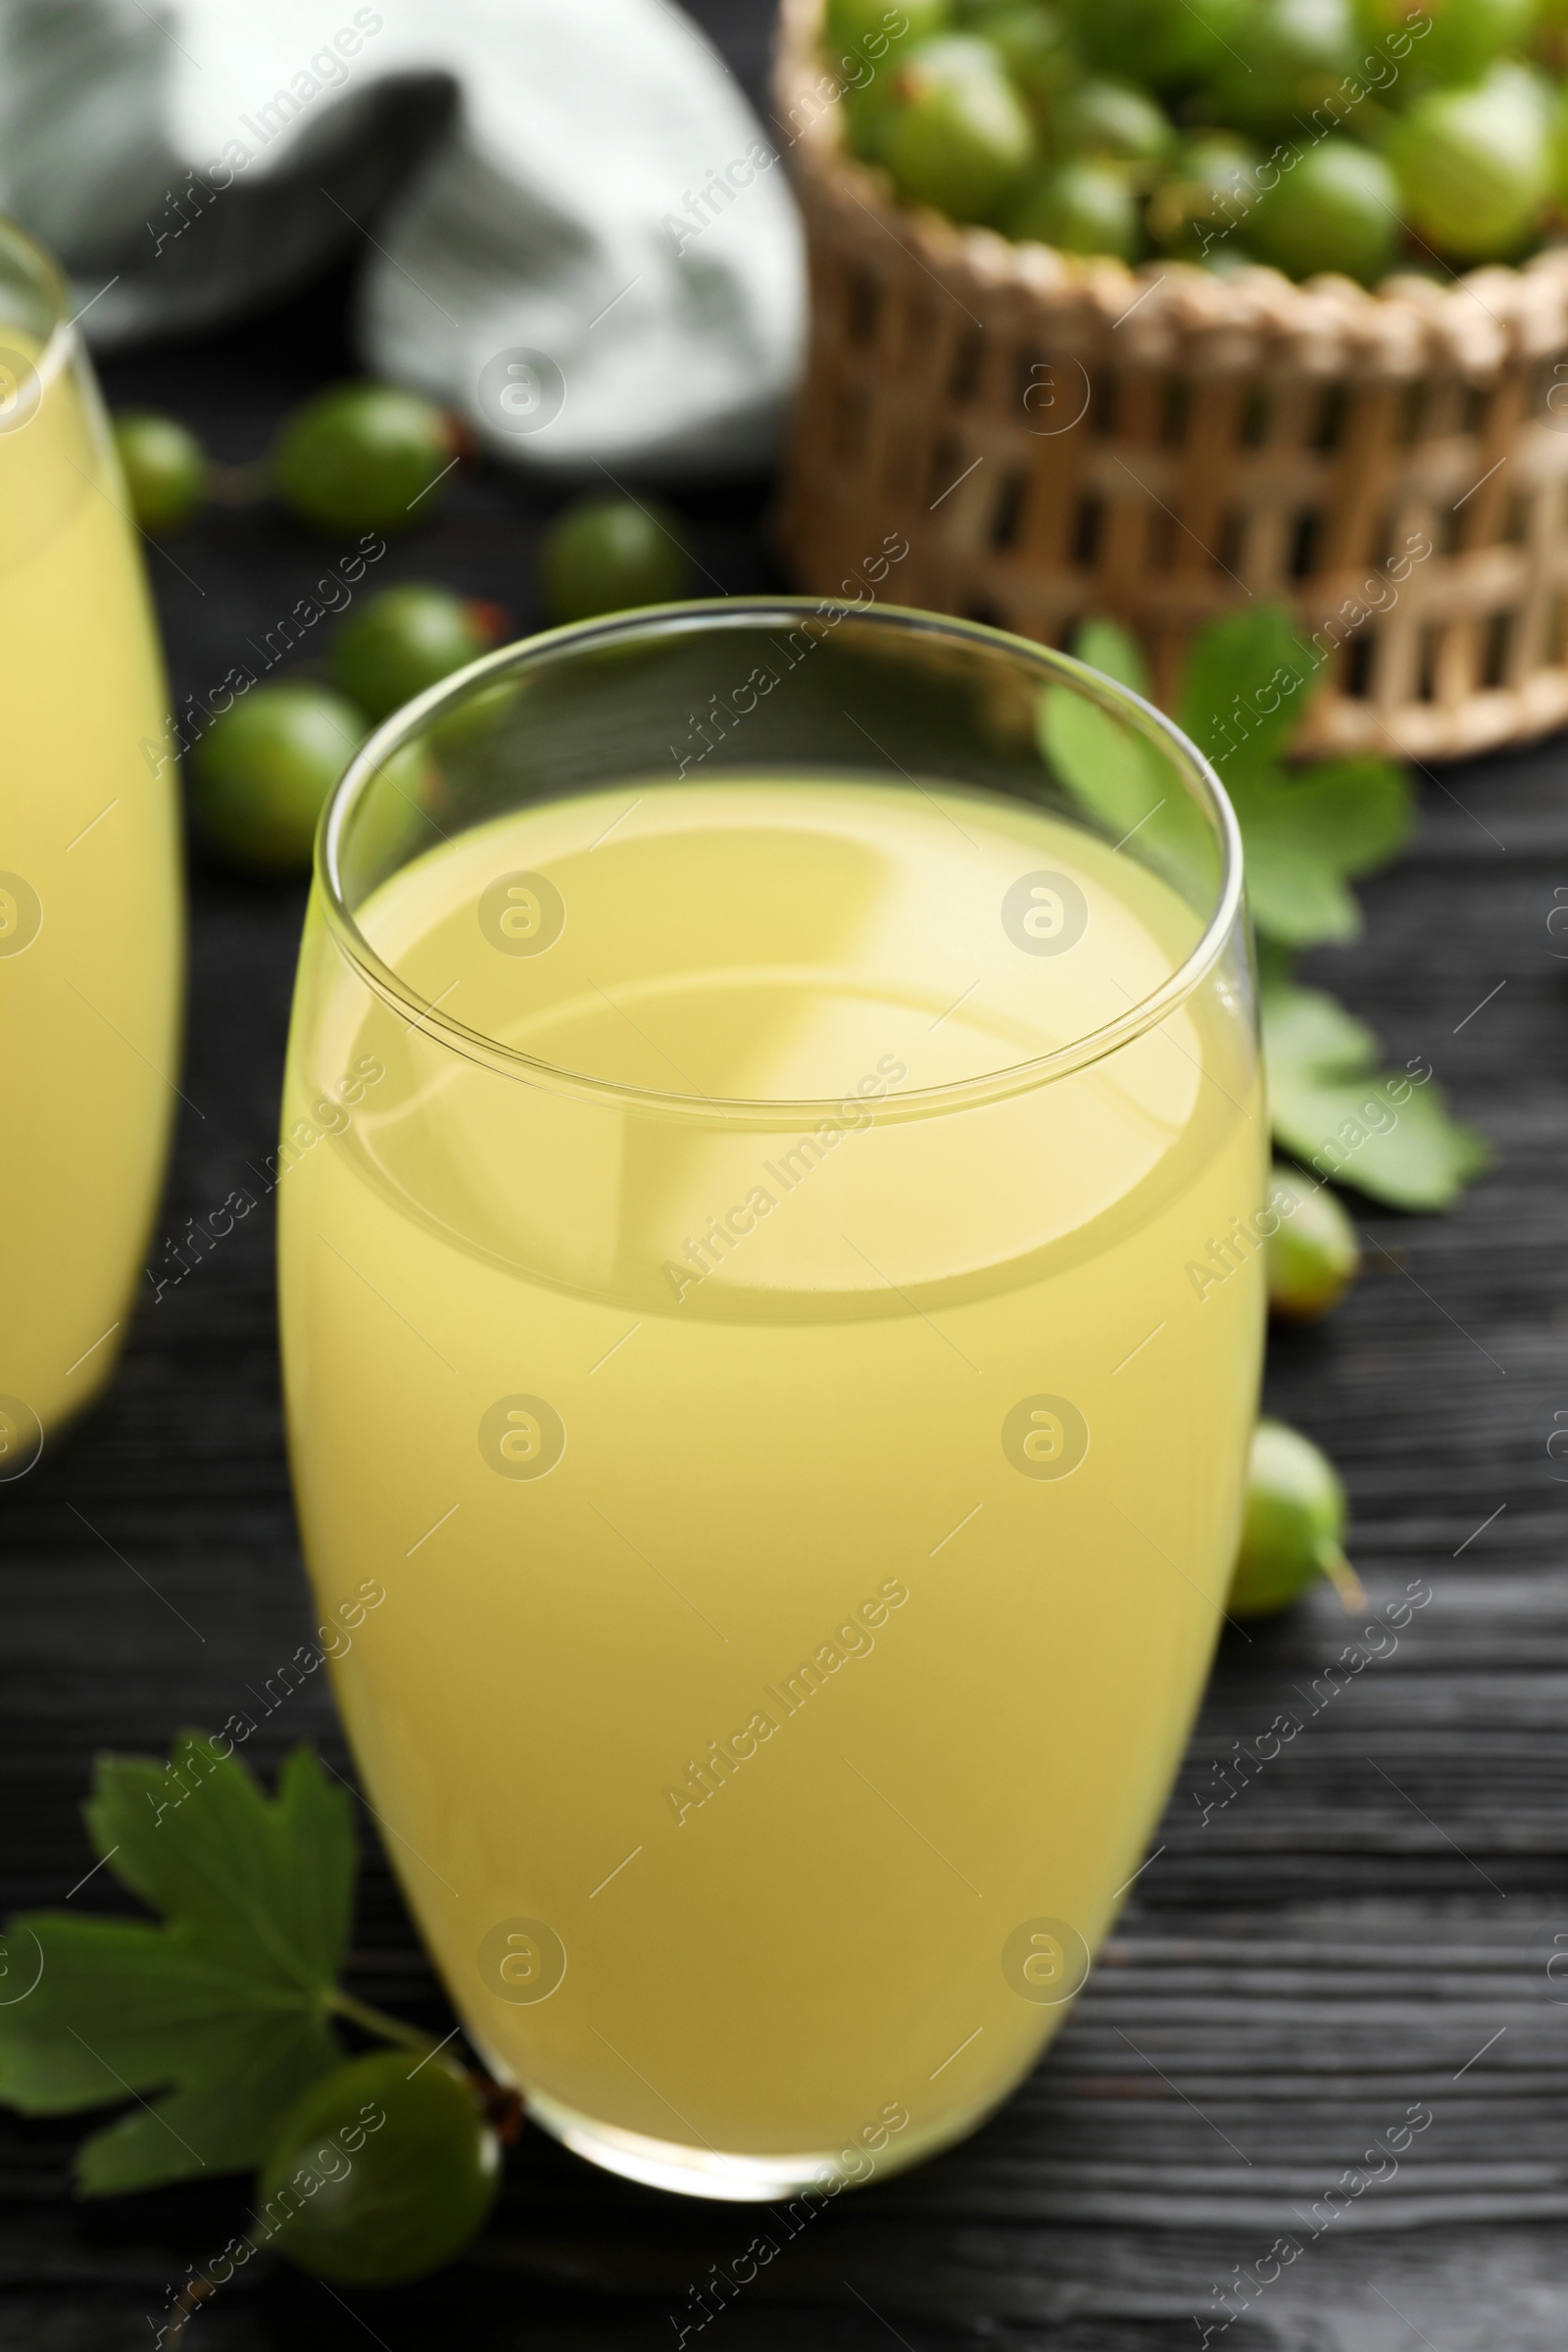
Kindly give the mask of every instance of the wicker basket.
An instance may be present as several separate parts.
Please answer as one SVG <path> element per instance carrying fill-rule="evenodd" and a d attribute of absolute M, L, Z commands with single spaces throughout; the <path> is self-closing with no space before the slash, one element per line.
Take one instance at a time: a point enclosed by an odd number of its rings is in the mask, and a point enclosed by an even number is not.
<path fill-rule="evenodd" d="M 1146 644 L 1160 700 L 1170 704 L 1194 628 L 1254 597 L 1289 600 L 1324 659 L 1303 747 L 1455 757 L 1568 723 L 1568 252 L 1551 250 L 1522 269 L 1485 268 L 1451 283 L 1394 277 L 1374 294 L 1338 277 L 1298 285 L 1261 267 L 1225 278 L 1190 266 L 1085 262 L 897 206 L 884 175 L 851 159 L 818 53 L 822 0 L 784 0 L 775 91 L 808 240 L 813 326 L 776 522 L 786 563 L 814 594 L 838 593 L 895 529 L 910 544 L 897 576 L 897 601 L 971 615 L 1058 646 L 1086 613 L 1108 613 L 1135 627 Z"/>

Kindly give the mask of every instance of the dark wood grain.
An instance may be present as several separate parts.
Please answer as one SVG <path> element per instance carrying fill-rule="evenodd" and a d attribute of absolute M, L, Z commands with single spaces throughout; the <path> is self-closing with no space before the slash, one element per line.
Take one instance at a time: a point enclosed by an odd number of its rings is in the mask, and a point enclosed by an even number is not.
<path fill-rule="evenodd" d="M 470 2262 L 422 2289 L 338 2299 L 289 2272 L 252 2273 L 197 2323 L 210 2352 L 272 2345 L 675 2345 L 872 2347 L 976 2333 L 1074 2352 L 1176 2352 L 1217 2316 L 1212 2289 L 1290 2233 L 1302 2249 L 1219 2342 L 1323 2352 L 1558 2351 L 1568 2333 L 1568 1989 L 1546 1968 L 1568 1945 L 1568 1588 L 1562 1537 L 1567 1467 L 1546 1454 L 1556 1412 L 1568 1413 L 1568 962 L 1545 921 L 1568 871 L 1568 760 L 1554 744 L 1428 779 L 1416 850 L 1366 892 L 1366 937 L 1320 967 L 1399 1057 L 1420 1053 L 1497 1147 L 1498 1167 L 1450 1218 L 1365 1217 L 1373 1268 L 1329 1328 L 1273 1342 L 1269 1401 L 1325 1442 L 1347 1474 L 1372 1616 L 1349 1626 L 1326 1592 L 1285 1623 L 1229 1636 L 1154 1852 L 1079 2011 L 1034 2081 L 969 2146 L 821 2216 L 703 2328 L 697 2301 L 764 2223 L 750 2213 L 661 2199 L 602 2178 L 539 2137 L 518 2149 L 499 2220 Z M 151 1283 L 112 1396 L 4 1504 L 0 1599 L 7 1680 L 0 1742 L 5 1907 L 61 1900 L 92 1861 L 75 1813 L 97 1747 L 149 1750 L 245 1701 L 303 1637 L 306 1600 L 281 1446 L 270 1218 L 257 1215 L 154 1304 Z M 77 2129 L 0 2120 L 0 2344 L 55 2352 L 148 2344 L 170 2281 L 227 2238 L 241 2211 L 232 2183 L 84 2209 L 70 2202 L 65 2165 Z M 217 1205 L 270 1149 L 302 898 L 226 879 L 194 865 L 187 1095 L 160 1238 Z M 290 398 L 343 368 L 347 269 L 271 317 L 205 344 L 115 359 L 111 396 L 173 407 L 231 460 L 254 455 Z M 208 686 L 310 586 L 321 553 L 264 515 L 216 517 L 153 562 L 177 694 Z M 435 576 L 507 605 L 519 633 L 534 623 L 533 547 L 553 498 L 490 472 L 463 483 L 435 528 L 387 559 L 385 577 Z M 367 1824 L 354 1985 L 437 2026 L 446 2014 Z M 766 582 L 762 483 L 684 499 L 703 562 L 730 590 Z M 307 1686 L 270 1717 L 256 1745 L 265 1768 L 307 1732 L 349 1769 L 321 1689 Z M 1432 2116 L 1392 2176 L 1334 2209 L 1327 2190 L 1414 2106 Z M 741 0 L 708 0 L 700 13 L 758 88 L 769 12 Z M 1427 1595 L 1387 1656 L 1360 1631 L 1413 1587 Z M 1234 1769 L 1283 1712 L 1299 1728 L 1271 1762 Z"/>

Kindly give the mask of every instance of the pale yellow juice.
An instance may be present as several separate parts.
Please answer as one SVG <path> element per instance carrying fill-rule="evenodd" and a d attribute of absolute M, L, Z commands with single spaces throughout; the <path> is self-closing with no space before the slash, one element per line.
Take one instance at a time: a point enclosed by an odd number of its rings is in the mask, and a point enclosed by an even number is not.
<path fill-rule="evenodd" d="M 161 668 L 137 545 L 124 513 L 125 497 L 93 386 L 63 338 L 47 346 L 0 322 L 0 730 L 7 752 L 0 783 L 0 1077 L 7 1141 L 0 1151 L 0 1475 L 12 1473 L 53 1427 L 87 1401 L 111 1372 L 133 1302 L 174 1108 L 182 953 L 178 841 L 172 765 L 167 756 Z"/>
<path fill-rule="evenodd" d="M 710 2194 L 761 2194 L 801 2157 L 901 2163 L 969 2128 L 1034 2062 L 1138 1867 L 1186 1737 L 1220 1622 L 1258 1368 L 1262 1298 L 1253 1261 L 1201 1298 L 1186 1267 L 1260 1201 L 1265 1135 L 1243 996 L 1213 977 L 1148 1035 L 1048 1085 L 1012 1086 L 995 1075 L 1084 1037 L 1149 996 L 1192 951 L 1201 922 L 1157 877 L 1067 823 L 983 792 L 782 777 L 601 792 L 526 809 L 459 835 L 385 883 L 358 917 L 376 954 L 441 1013 L 571 1076 L 506 1074 L 429 1035 L 352 973 L 314 910 L 307 932 L 284 1117 L 280 1274 L 291 1443 L 306 1545 L 322 1612 L 369 1604 L 335 1671 L 344 1717 L 393 1863 L 473 2039 L 562 2135 L 650 2179 L 707 2163 Z M 939 1112 L 908 1097 L 972 1085 Z"/>

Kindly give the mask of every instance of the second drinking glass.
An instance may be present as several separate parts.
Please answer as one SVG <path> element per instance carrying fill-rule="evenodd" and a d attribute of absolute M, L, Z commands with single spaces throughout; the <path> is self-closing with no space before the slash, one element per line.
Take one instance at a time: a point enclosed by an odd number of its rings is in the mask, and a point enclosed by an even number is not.
<path fill-rule="evenodd" d="M 30 1470 L 48 1435 L 84 1406 L 107 1380 L 122 1343 L 165 1164 L 175 1093 L 183 954 L 178 812 L 158 644 L 123 484 L 95 384 L 53 265 L 17 229 L 0 221 L 0 714 L 7 754 L 0 791 L 0 1110 L 7 1131 L 0 1158 L 0 1482 Z"/>

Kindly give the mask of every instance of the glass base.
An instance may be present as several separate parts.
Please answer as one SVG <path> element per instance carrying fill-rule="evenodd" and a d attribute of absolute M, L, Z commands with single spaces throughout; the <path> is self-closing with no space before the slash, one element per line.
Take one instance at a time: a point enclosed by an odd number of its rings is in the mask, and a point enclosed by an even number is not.
<path fill-rule="evenodd" d="M 877 2153 L 864 2151 L 864 2171 L 851 2172 L 838 2151 L 758 2157 L 731 2155 L 660 2140 L 596 2121 L 543 2093 L 525 2092 L 526 2117 L 581 2157 L 613 2174 L 664 2191 L 721 2201 L 772 2204 L 804 2193 L 830 2194 L 847 2185 L 862 2185 L 922 2161 L 972 2132 L 995 2108 L 996 2097 L 921 2134 L 901 2133 Z"/>

